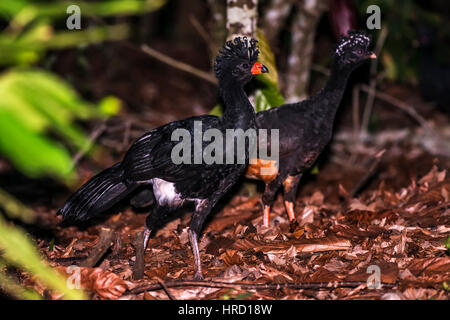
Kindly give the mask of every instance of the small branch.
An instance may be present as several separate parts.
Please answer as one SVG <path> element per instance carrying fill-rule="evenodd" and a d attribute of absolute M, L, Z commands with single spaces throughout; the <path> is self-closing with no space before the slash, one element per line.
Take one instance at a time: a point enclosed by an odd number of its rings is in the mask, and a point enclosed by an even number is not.
<path fill-rule="evenodd" d="M 107 228 L 102 228 L 101 231 L 99 240 L 95 247 L 92 250 L 87 259 L 80 264 L 81 267 L 94 267 L 98 262 L 104 255 L 109 248 L 113 245 L 114 237 L 114 233 L 111 229 Z"/>
<path fill-rule="evenodd" d="M 171 301 L 172 300 L 177 300 L 170 292 L 168 288 L 162 279 L 158 277 L 154 277 L 154 279 L 158 281 L 159 284 L 165 292 Z"/>
<path fill-rule="evenodd" d="M 176 60 L 164 54 L 157 51 L 145 44 L 141 46 L 142 51 L 152 57 L 173 67 L 178 69 L 189 73 L 205 80 L 217 86 L 217 79 L 210 73 L 201 70 L 194 67 L 190 65 Z"/>
<path fill-rule="evenodd" d="M 390 95 L 381 92 L 377 92 L 373 90 L 367 85 L 362 84 L 360 89 L 367 93 L 371 93 L 375 95 L 379 99 L 388 103 L 400 109 L 405 112 L 415 120 L 423 127 L 432 133 L 434 131 L 427 122 L 425 118 L 424 118 L 412 107 L 406 103 Z"/>
<path fill-rule="evenodd" d="M 353 89 L 352 96 L 352 115 L 353 127 L 355 143 L 357 142 L 358 138 L 358 133 L 360 129 L 360 120 L 359 116 L 360 108 L 359 97 L 360 89 L 359 85 L 355 85 Z"/>
<path fill-rule="evenodd" d="M 208 33 L 203 26 L 193 14 L 189 15 L 189 19 L 192 25 L 196 30 L 207 45 L 209 50 L 210 55 L 211 57 L 215 54 L 216 50 L 217 50 L 211 37 Z"/>
<path fill-rule="evenodd" d="M 354 288 L 366 284 L 366 282 L 360 281 L 325 282 L 294 283 L 279 283 L 259 284 L 240 282 L 233 283 L 216 281 L 193 281 L 188 280 L 184 281 L 173 281 L 164 283 L 166 288 L 185 287 L 197 287 L 220 288 L 227 288 L 239 290 L 270 290 L 293 289 L 299 290 L 304 289 L 331 289 L 347 287 L 348 288 Z M 160 283 L 154 284 L 147 284 L 135 288 L 129 291 L 132 294 L 138 294 L 143 292 L 164 289 Z M 395 284 L 385 284 L 382 285 L 387 288 L 391 288 L 395 286 Z"/>
<path fill-rule="evenodd" d="M 384 149 L 376 154 L 375 157 L 366 173 L 357 181 L 351 190 L 348 195 L 348 199 L 352 199 L 353 198 L 358 194 L 361 189 L 374 175 L 378 169 L 379 165 L 386 150 Z"/>
<path fill-rule="evenodd" d="M 369 122 L 372 111 L 375 98 L 376 88 L 377 83 L 376 74 L 378 62 L 378 59 L 374 59 L 371 61 L 370 72 L 371 80 L 369 84 L 371 90 L 367 98 L 364 110 L 364 112 L 360 129 L 360 138 L 367 135 Z M 382 29 L 376 45 L 375 52 L 376 55 L 379 56 L 382 48 L 383 47 L 388 34 L 388 29 L 385 27 Z"/>
<path fill-rule="evenodd" d="M 135 263 L 133 269 L 133 279 L 136 280 L 142 279 L 144 275 L 145 263 L 145 258 L 144 237 L 144 232 L 142 231 L 137 233 L 135 241 L 135 245 L 136 255 Z"/>
<path fill-rule="evenodd" d="M 95 142 L 103 133 L 106 129 L 106 120 L 103 120 L 99 126 L 91 133 L 88 139 L 88 141 L 82 149 L 73 157 L 72 162 L 72 170 L 91 148 Z"/>
<path fill-rule="evenodd" d="M 274 45 L 276 41 L 275 41 L 280 32 L 281 29 L 286 23 L 287 18 L 292 8 L 294 1 L 290 0 L 271 0 L 266 6 L 261 18 L 262 22 L 262 26 L 265 34 L 270 44 Z"/>

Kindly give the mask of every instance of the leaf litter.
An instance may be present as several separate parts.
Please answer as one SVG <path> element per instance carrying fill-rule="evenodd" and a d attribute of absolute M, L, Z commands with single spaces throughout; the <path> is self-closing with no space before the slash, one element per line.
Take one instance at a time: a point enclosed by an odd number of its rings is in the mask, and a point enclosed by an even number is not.
<path fill-rule="evenodd" d="M 445 166 L 435 159 L 421 176 L 402 176 L 394 159 L 384 156 L 383 164 L 375 179 L 356 196 L 350 199 L 347 192 L 358 178 L 350 169 L 332 161 L 321 168 L 319 175 L 306 178 L 299 190 L 295 211 L 299 224 L 295 230 L 291 230 L 280 195 L 272 209 L 270 229 L 263 226 L 259 194 L 249 197 L 237 193 L 222 204 L 208 220 L 200 241 L 201 258 L 206 282 L 237 285 L 233 287 L 224 286 L 209 287 L 186 283 L 183 287 L 172 286 L 173 282 L 191 280 L 194 272 L 193 259 L 189 244 L 187 232 L 191 214 L 189 212 L 169 222 L 152 237 L 145 253 L 144 279 L 133 280 L 133 267 L 136 260 L 134 240 L 143 229 L 146 211 L 136 211 L 124 205 L 116 214 L 106 215 L 103 220 L 84 227 L 62 226 L 54 214 L 57 208 L 42 213 L 40 218 L 53 233 L 54 243 L 50 251 L 51 240 L 37 237 L 36 241 L 43 254 L 57 270 L 67 275 L 68 265 L 79 265 L 90 253 L 97 243 L 102 227 L 113 229 L 119 240 L 106 253 L 94 268 L 81 267 L 81 287 L 91 294 L 91 299 L 122 299 L 141 300 L 170 299 L 429 299 L 448 299 L 450 282 L 450 251 L 443 245 L 450 235 L 450 178 Z M 37 280 L 23 275 L 24 284 L 53 299 L 64 298 L 55 293 L 48 293 Z M 369 270 L 372 265 L 379 269 L 381 287 L 374 289 L 368 288 L 367 282 L 373 274 Z M 167 284 L 170 295 L 161 288 L 157 289 L 160 283 Z M 279 284 L 278 289 L 263 285 Z M 398 174 L 398 179 L 389 179 L 393 174 Z M 250 284 L 256 287 L 246 287 L 241 284 Z M 152 285 L 152 290 L 141 289 Z M 293 285 L 304 284 L 302 288 Z"/>

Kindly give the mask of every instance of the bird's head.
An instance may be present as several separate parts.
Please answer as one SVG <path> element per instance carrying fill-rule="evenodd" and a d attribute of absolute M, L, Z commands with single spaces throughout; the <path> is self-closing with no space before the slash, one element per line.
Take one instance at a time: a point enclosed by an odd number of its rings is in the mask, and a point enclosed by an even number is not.
<path fill-rule="evenodd" d="M 227 41 L 225 45 L 219 50 L 219 53 L 215 60 L 214 69 L 215 75 L 220 80 L 227 79 L 232 79 L 243 85 L 250 81 L 254 75 L 268 72 L 268 69 L 263 65 L 257 61 L 259 51 L 256 40 L 252 39 L 248 40 L 247 37 L 237 37 L 232 41 Z"/>
<path fill-rule="evenodd" d="M 335 60 L 340 68 L 353 68 L 370 59 L 376 59 L 376 55 L 369 49 L 371 42 L 371 37 L 366 33 L 362 31 L 355 32 L 350 30 L 346 36 L 341 36 L 337 44 L 335 54 Z"/>

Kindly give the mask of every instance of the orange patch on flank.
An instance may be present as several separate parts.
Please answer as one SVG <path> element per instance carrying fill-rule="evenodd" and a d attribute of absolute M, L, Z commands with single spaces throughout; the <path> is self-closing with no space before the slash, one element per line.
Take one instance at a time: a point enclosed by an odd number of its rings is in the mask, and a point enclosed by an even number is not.
<path fill-rule="evenodd" d="M 284 191 L 287 192 L 289 192 L 291 189 L 294 177 L 292 176 L 288 176 L 283 182 Z"/>
<path fill-rule="evenodd" d="M 261 180 L 265 182 L 266 184 L 275 179 L 278 173 L 278 168 L 275 160 L 266 160 L 257 158 L 251 160 L 246 172 L 246 177 L 249 178 Z"/>

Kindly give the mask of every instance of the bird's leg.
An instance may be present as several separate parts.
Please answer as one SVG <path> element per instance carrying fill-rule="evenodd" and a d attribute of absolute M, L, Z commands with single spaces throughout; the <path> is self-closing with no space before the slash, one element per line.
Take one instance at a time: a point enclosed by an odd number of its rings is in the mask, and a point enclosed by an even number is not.
<path fill-rule="evenodd" d="M 195 271 L 194 280 L 203 280 L 203 276 L 201 266 L 201 262 L 199 250 L 198 245 L 198 236 L 202 229 L 203 224 L 206 218 L 209 214 L 214 205 L 219 198 L 213 194 L 213 199 L 204 199 L 197 202 L 193 216 L 189 226 L 189 238 L 194 257 L 195 265 Z"/>
<path fill-rule="evenodd" d="M 295 201 L 298 185 L 301 179 L 302 173 L 293 176 L 289 176 L 283 181 L 284 197 L 284 202 L 285 208 L 288 214 L 291 226 L 290 227 L 291 231 L 295 230 L 298 225 L 295 215 L 294 207 L 295 205 Z"/>
<path fill-rule="evenodd" d="M 151 232 L 151 228 L 150 230 L 146 224 L 144 231 L 144 237 L 143 244 L 144 252 L 148 244 Z"/>
<path fill-rule="evenodd" d="M 199 252 L 198 243 L 198 236 L 196 232 L 190 229 L 188 233 L 191 246 L 193 252 L 195 265 L 196 269 L 194 277 L 194 280 L 201 280 L 205 279 L 203 277 L 201 265 L 201 261 Z"/>
<path fill-rule="evenodd" d="M 272 206 L 268 205 L 267 206 L 263 204 L 263 224 L 265 227 L 269 227 L 270 217 L 270 211 L 271 207 Z"/>
<path fill-rule="evenodd" d="M 266 184 L 265 190 L 262 197 L 263 211 L 263 224 L 265 227 L 269 227 L 270 217 L 270 209 L 275 200 L 275 197 L 276 193 L 280 187 L 280 181 L 277 177 L 277 179 L 273 180 L 268 184 Z"/>

